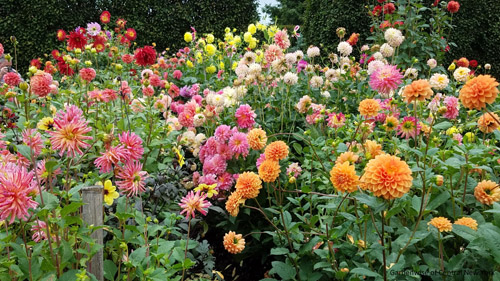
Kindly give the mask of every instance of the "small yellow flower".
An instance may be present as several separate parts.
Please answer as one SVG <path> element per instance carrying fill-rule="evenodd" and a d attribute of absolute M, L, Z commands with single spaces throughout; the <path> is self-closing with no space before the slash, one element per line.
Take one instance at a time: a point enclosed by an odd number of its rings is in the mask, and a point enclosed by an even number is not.
<path fill-rule="evenodd" d="M 193 190 L 195 191 L 206 192 L 208 198 L 212 198 L 213 196 L 218 194 L 218 191 L 214 188 L 218 185 L 216 184 L 209 185 L 205 184 L 201 184 Z"/>
<path fill-rule="evenodd" d="M 243 36 L 245 42 L 249 43 L 251 40 L 253 38 L 251 33 L 249 32 L 245 32 L 244 34 L 244 38 Z"/>
<path fill-rule="evenodd" d="M 184 161 L 184 157 L 176 147 L 174 147 L 173 150 L 177 155 L 178 159 L 178 162 L 181 167 L 183 166 L 185 162 Z"/>
<path fill-rule="evenodd" d="M 248 32 L 252 33 L 250 34 L 255 34 L 257 29 L 255 25 L 254 24 L 250 24 L 248 27 Z"/>
<path fill-rule="evenodd" d="M 52 130 L 54 126 L 54 122 L 53 118 L 49 117 L 43 117 L 37 124 L 37 128 L 41 130 L 48 131 L 48 130 Z"/>
<path fill-rule="evenodd" d="M 193 64 L 189 59 L 186 63 L 186 64 L 189 68 L 193 68 L 195 66 Z"/>
<path fill-rule="evenodd" d="M 451 65 L 450 63 L 450 66 L 448 68 L 449 71 L 451 71 L 455 70 L 456 66 L 453 62 Z"/>
<path fill-rule="evenodd" d="M 213 43 L 215 39 L 213 34 L 208 34 L 206 40 L 206 42 L 210 44 L 211 43 Z"/>
<path fill-rule="evenodd" d="M 100 185 L 104 187 L 104 198 L 105 204 L 109 206 L 113 204 L 114 199 L 115 199 L 119 197 L 119 193 L 116 191 L 116 187 L 112 185 L 112 184 L 111 180 L 107 180 L 104 182 L 104 186 L 102 182 L 98 182 L 97 185 Z"/>

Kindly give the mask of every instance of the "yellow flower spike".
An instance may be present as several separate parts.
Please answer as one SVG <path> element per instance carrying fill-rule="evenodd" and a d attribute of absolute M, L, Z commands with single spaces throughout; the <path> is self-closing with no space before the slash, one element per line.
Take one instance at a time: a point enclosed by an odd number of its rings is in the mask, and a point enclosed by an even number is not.
<path fill-rule="evenodd" d="M 217 184 L 208 185 L 206 184 L 201 184 L 193 190 L 195 191 L 206 192 L 208 198 L 212 198 L 213 196 L 218 194 L 218 191 L 216 190 L 215 189 L 217 185 Z"/>

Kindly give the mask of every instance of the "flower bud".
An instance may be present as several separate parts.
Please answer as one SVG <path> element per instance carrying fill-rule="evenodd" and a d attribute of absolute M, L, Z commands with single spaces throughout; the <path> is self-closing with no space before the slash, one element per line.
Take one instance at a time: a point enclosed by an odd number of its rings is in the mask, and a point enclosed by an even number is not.
<path fill-rule="evenodd" d="M 74 49 L 75 54 L 81 54 L 82 52 L 83 51 L 79 48 L 75 48 L 77 49 Z"/>
<path fill-rule="evenodd" d="M 8 61 L 11 61 L 12 58 L 10 54 L 5 54 L 4 58 Z"/>
<path fill-rule="evenodd" d="M 486 70 L 490 70 L 491 69 L 491 65 L 489 64 L 485 64 L 484 67 Z"/>
<path fill-rule="evenodd" d="M 434 179 L 435 182 L 437 186 L 442 186 L 444 181 L 444 179 L 442 175 L 436 175 Z"/>
<path fill-rule="evenodd" d="M 88 61 L 85 61 L 85 65 L 88 67 L 92 66 L 92 62 L 90 60 L 86 60 Z"/>
<path fill-rule="evenodd" d="M 469 132 L 464 135 L 463 141 L 467 143 L 471 143 L 475 141 L 475 134 L 471 132 Z"/>
<path fill-rule="evenodd" d="M 451 71 L 455 70 L 456 66 L 455 63 L 454 63 L 450 64 L 450 66 L 448 68 L 449 71 Z"/>
<path fill-rule="evenodd" d="M 28 83 L 24 81 L 19 84 L 19 88 L 24 91 L 26 91 L 28 88 Z"/>
<path fill-rule="evenodd" d="M 117 71 L 121 71 L 123 68 L 124 67 L 120 64 L 115 64 L 115 68 Z"/>
<path fill-rule="evenodd" d="M 29 72 L 32 74 L 35 74 L 36 73 L 38 69 L 34 66 L 30 66 L 29 68 Z"/>
<path fill-rule="evenodd" d="M 296 178 L 292 176 L 292 177 L 289 178 L 289 182 L 290 184 L 294 184 L 296 182 Z"/>
<path fill-rule="evenodd" d="M 96 54 L 97 52 L 96 48 L 91 48 L 91 52 L 92 54 Z"/>

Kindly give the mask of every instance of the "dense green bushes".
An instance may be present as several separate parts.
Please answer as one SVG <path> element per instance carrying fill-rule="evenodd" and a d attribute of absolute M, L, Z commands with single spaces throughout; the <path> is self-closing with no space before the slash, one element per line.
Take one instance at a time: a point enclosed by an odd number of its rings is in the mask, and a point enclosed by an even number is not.
<path fill-rule="evenodd" d="M 218 36 L 222 35 L 225 27 L 233 27 L 244 30 L 248 24 L 257 19 L 256 4 L 254 0 L 221 0 L 217 1 L 203 0 L 187 0 L 183 1 L 173 0 L 166 1 L 148 0 L 139 1 L 135 0 L 125 0 L 121 1 L 113 0 L 86 0 L 82 1 L 70 0 L 63 1 L 49 0 L 4 0 L 1 5 L 0 16 L 0 39 L 7 51 L 13 53 L 12 45 L 9 38 L 14 35 L 19 42 L 19 66 L 26 67 L 30 59 L 42 56 L 57 46 L 56 31 L 60 28 L 67 30 L 72 30 L 83 23 L 90 22 L 99 22 L 99 15 L 104 10 L 110 11 L 113 21 L 120 17 L 127 18 L 127 25 L 136 29 L 138 36 L 136 42 L 140 45 L 150 44 L 155 41 L 158 51 L 167 48 L 174 50 L 181 47 L 179 39 L 191 26 L 195 27 L 198 33 L 213 32 Z"/>

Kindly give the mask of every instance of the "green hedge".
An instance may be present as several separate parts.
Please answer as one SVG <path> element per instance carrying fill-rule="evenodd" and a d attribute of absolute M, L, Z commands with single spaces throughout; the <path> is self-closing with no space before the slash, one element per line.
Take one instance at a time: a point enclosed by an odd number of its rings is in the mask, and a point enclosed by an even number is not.
<path fill-rule="evenodd" d="M 183 35 L 191 26 L 195 27 L 198 33 L 213 32 L 220 37 L 224 32 L 224 27 L 235 27 L 241 30 L 246 30 L 248 24 L 258 19 L 256 0 L 170 0 L 166 1 L 152 0 L 69 0 L 62 1 L 52 0 L 2 0 L 0 12 L 0 41 L 4 46 L 7 52 L 14 53 L 9 38 L 14 35 L 19 42 L 18 49 L 19 66 L 24 70 L 32 58 L 41 57 L 59 45 L 56 39 L 56 33 L 58 29 L 73 30 L 78 26 L 85 27 L 88 22 L 99 22 L 99 16 L 103 10 L 107 10 L 111 13 L 113 22 L 119 17 L 127 20 L 127 26 L 136 29 L 138 35 L 136 40 L 138 45 L 156 43 L 158 51 L 168 48 L 175 50 L 183 46 Z"/>

